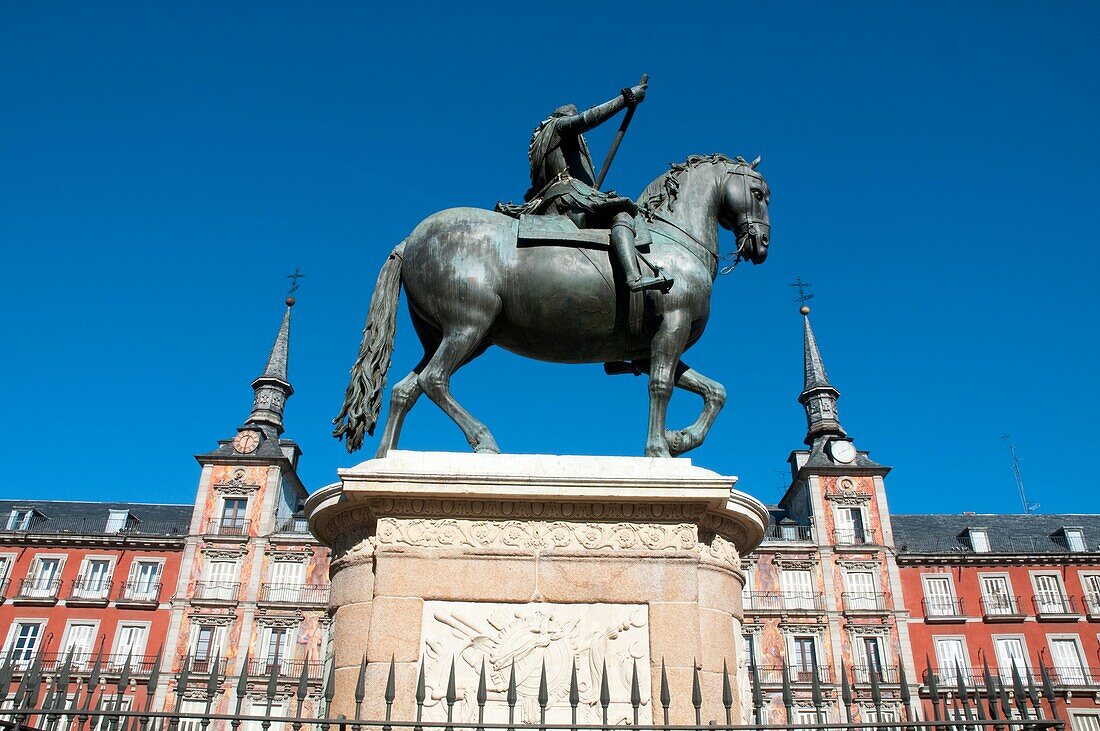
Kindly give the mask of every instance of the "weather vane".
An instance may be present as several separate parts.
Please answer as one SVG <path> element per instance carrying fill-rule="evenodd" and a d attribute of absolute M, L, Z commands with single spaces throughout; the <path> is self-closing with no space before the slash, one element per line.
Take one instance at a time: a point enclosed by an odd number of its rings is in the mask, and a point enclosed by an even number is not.
<path fill-rule="evenodd" d="M 295 272 L 287 276 L 287 278 L 291 279 L 292 283 L 287 293 L 287 298 L 286 300 L 288 307 L 292 307 L 295 302 L 293 295 L 294 292 L 298 290 L 300 285 L 298 280 L 307 276 L 300 272 L 300 267 L 296 267 Z"/>
<path fill-rule="evenodd" d="M 794 300 L 804 305 L 806 302 L 815 296 L 811 293 L 807 293 L 807 290 L 811 287 L 810 283 L 802 281 L 800 277 L 798 277 L 795 282 L 791 283 L 789 286 L 798 288 L 799 294 Z"/>

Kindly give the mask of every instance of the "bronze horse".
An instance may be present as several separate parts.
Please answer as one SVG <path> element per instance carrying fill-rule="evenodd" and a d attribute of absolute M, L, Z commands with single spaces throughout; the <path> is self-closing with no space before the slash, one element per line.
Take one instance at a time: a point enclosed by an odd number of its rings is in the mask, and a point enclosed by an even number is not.
<path fill-rule="evenodd" d="M 647 258 L 675 281 L 669 292 L 645 292 L 644 326 L 634 334 L 628 323 L 628 296 L 622 273 L 605 249 L 588 244 L 517 246 L 515 218 L 475 208 L 452 208 L 427 217 L 388 255 L 373 294 L 361 345 L 333 436 L 345 439 L 348 452 L 361 448 L 365 433 L 374 434 L 392 351 L 400 287 L 404 287 L 413 324 L 425 350 L 422 360 L 392 388 L 390 409 L 377 454 L 380 458 L 396 447 L 405 416 L 423 392 L 457 423 L 476 452 L 500 452 L 488 428 L 454 400 L 448 385 L 454 372 L 495 344 L 525 357 L 560 363 L 604 363 L 649 374 L 650 405 L 646 457 L 670 457 L 700 446 L 725 401 L 725 387 L 685 365 L 680 355 L 701 337 L 710 313 L 710 298 L 719 263 L 718 226 L 735 231 L 739 256 L 758 264 L 767 258 L 770 228 L 768 213 L 770 190 L 753 162 L 716 155 L 691 157 L 653 181 L 638 200 L 653 237 Z M 698 419 L 684 430 L 665 430 L 666 412 L 673 385 L 700 395 L 705 403 Z"/>

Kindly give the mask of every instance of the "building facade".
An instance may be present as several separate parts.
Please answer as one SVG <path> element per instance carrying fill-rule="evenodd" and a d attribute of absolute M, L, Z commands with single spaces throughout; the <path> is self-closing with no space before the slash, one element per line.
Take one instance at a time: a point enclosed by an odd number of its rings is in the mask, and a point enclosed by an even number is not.
<path fill-rule="evenodd" d="M 0 610 L 0 631 L 4 639 L 4 657 L 9 659 L 17 680 L 39 659 L 45 670 L 56 670 L 69 659 L 76 678 L 87 679 L 100 656 L 102 678 L 117 678 L 125 669 L 132 678 L 148 677 L 167 638 L 169 599 L 178 577 L 192 509 L 190 505 L 166 505 L 0 500 L 0 573 L 4 597 Z M 123 704 L 144 703 L 143 686 L 138 684 Z"/>
<path fill-rule="evenodd" d="M 971 513 L 960 515 L 894 515 L 899 567 L 911 614 L 909 622 L 913 651 L 922 669 L 921 695 L 928 697 L 930 676 L 940 689 L 982 698 L 999 685 L 1014 688 L 1016 675 L 1024 685 L 1042 686 L 1044 669 L 1067 710 L 1073 727 L 1093 731 L 1100 728 L 1100 515 L 996 515 Z"/>

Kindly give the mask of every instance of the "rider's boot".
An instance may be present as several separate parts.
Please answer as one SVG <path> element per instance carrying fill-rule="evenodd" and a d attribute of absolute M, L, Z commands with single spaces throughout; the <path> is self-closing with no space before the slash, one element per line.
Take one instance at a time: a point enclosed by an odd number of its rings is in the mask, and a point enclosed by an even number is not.
<path fill-rule="evenodd" d="M 657 289 L 666 290 L 672 286 L 673 281 L 658 271 L 658 276 L 642 277 L 637 260 L 637 253 L 634 245 L 635 235 L 631 223 L 617 219 L 613 224 L 610 233 L 611 243 L 617 255 L 626 275 L 626 285 L 633 292 L 651 289 Z"/>

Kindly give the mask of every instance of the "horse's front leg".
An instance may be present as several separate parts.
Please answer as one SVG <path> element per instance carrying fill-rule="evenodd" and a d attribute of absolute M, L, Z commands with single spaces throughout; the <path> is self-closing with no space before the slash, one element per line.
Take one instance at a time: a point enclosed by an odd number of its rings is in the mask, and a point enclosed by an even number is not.
<path fill-rule="evenodd" d="M 651 343 L 651 353 L 649 371 L 649 384 L 650 406 L 648 432 L 645 453 L 648 457 L 672 457 L 665 435 L 666 414 L 674 382 L 674 375 L 689 334 L 690 324 L 686 314 L 676 311 L 664 313 L 661 324 Z"/>
<path fill-rule="evenodd" d="M 722 384 L 695 371 L 681 361 L 676 370 L 675 386 L 699 395 L 703 398 L 704 404 L 700 415 L 694 423 L 684 429 L 676 431 L 666 431 L 666 439 L 673 455 L 677 456 L 697 447 L 703 443 L 718 414 L 726 403 L 726 391 Z"/>

